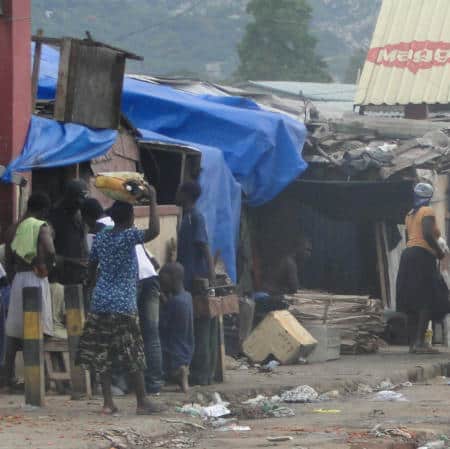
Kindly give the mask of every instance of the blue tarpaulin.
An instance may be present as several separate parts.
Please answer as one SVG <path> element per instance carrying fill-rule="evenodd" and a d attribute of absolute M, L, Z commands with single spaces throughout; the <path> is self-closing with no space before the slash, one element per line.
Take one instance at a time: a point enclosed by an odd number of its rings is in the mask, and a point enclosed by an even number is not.
<path fill-rule="evenodd" d="M 270 201 L 290 183 L 304 172 L 307 166 L 301 155 L 306 135 L 306 130 L 304 124 L 285 115 L 262 110 L 254 101 L 242 97 L 195 95 L 166 86 L 146 82 L 126 77 L 123 90 L 122 109 L 124 113 L 137 129 L 156 133 L 189 145 L 194 147 L 199 144 L 217 148 L 224 154 L 224 158 L 232 173 L 241 185 L 250 205 L 257 206 Z M 54 99 L 59 59 L 59 52 L 47 46 L 43 46 L 38 94 L 41 99 Z"/>
<path fill-rule="evenodd" d="M 110 130 L 93 130 L 81 125 L 69 123 L 66 124 L 33 115 L 30 123 L 26 142 L 20 156 L 9 164 L 2 178 L 5 182 L 9 182 L 13 172 L 24 172 L 39 168 L 46 168 L 70 165 L 96 158 L 106 153 L 116 141 L 118 131 Z"/>
<path fill-rule="evenodd" d="M 236 242 L 239 226 L 241 188 L 250 206 L 257 206 L 269 202 L 308 167 L 300 155 L 307 132 L 303 124 L 287 116 L 262 110 L 255 102 L 241 97 L 227 97 L 191 94 L 165 86 L 145 82 L 127 77 L 124 84 L 122 104 L 122 110 L 135 127 L 139 129 L 144 139 L 179 143 L 191 146 L 202 152 L 202 169 L 201 182 L 203 193 L 198 206 L 205 216 L 213 250 L 219 249 L 232 279 L 236 281 Z M 27 143 L 21 157 L 12 163 L 7 169 L 20 171 L 32 168 L 26 154 L 33 155 L 34 160 L 50 163 L 56 166 L 91 159 L 92 147 L 78 148 L 78 161 L 74 159 L 74 142 L 67 146 L 52 147 L 50 134 L 46 137 L 44 133 L 35 134 L 34 129 L 37 120 L 33 117 Z M 48 46 L 43 46 L 38 91 L 39 99 L 54 99 L 59 59 L 59 53 Z M 95 140 L 92 134 L 105 132 L 87 130 L 86 135 Z"/>
<path fill-rule="evenodd" d="M 205 218 L 213 254 L 220 250 L 220 255 L 226 266 L 228 274 L 233 281 L 237 279 L 236 266 L 236 246 L 239 229 L 241 205 L 241 187 L 232 175 L 224 159 L 222 152 L 216 148 L 203 145 L 196 145 L 196 149 L 202 152 L 202 170 L 200 180 L 202 187 L 202 193 L 197 206 Z M 153 141 L 176 144 L 183 144 L 179 141 L 148 131 L 140 129 L 142 140 L 148 142 Z"/>
<path fill-rule="evenodd" d="M 222 151 L 226 162 L 235 178 L 240 183 L 250 205 L 257 206 L 270 201 L 307 168 L 301 156 L 306 132 L 303 124 L 287 116 L 262 110 L 253 101 L 238 97 L 223 97 L 201 96 L 179 91 L 166 86 L 152 84 L 129 78 L 125 80 L 122 108 L 125 114 L 137 128 L 152 131 L 193 145 L 200 144 L 216 147 Z"/>

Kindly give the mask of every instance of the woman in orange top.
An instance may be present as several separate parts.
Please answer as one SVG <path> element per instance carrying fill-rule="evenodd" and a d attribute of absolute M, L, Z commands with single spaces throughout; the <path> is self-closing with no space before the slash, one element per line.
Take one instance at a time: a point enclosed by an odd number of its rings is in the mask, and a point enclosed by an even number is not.
<path fill-rule="evenodd" d="M 434 192 L 431 184 L 419 183 L 414 190 L 414 207 L 408 214 L 406 218 L 406 232 L 407 246 L 402 255 L 397 280 L 397 309 L 407 314 L 408 320 L 408 334 L 411 353 L 430 352 L 430 348 L 426 348 L 424 339 L 428 324 L 432 317 L 433 305 L 435 303 L 436 287 L 439 277 L 437 266 L 437 259 L 441 259 L 445 256 L 437 242 L 441 234 L 437 226 L 434 212 L 430 205 Z"/>

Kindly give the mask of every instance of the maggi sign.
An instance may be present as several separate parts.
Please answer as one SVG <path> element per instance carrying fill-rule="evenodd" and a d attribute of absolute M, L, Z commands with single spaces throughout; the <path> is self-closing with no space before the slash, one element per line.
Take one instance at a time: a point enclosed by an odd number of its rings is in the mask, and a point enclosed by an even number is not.
<path fill-rule="evenodd" d="M 369 50 L 367 60 L 377 65 L 388 67 L 406 68 L 415 74 L 420 70 L 424 70 L 439 66 L 444 66 L 450 63 L 450 43 L 446 42 L 418 41 L 413 41 L 408 43 L 401 43 L 373 48 Z"/>

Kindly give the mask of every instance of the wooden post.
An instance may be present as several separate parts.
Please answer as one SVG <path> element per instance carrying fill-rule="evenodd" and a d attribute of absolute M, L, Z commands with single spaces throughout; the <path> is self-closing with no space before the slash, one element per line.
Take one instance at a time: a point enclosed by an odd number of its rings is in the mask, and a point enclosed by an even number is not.
<path fill-rule="evenodd" d="M 225 377 L 226 377 L 225 373 L 226 369 L 225 364 L 225 344 L 224 329 L 223 316 L 222 314 L 218 316 L 218 357 L 217 365 L 216 382 L 225 382 Z"/>
<path fill-rule="evenodd" d="M 24 338 L 23 346 L 24 368 L 25 392 L 25 403 L 34 406 L 40 407 L 44 405 L 45 391 L 44 366 L 43 334 L 42 317 L 42 292 L 41 288 L 35 287 L 28 287 L 23 289 L 23 316 Z"/>
<path fill-rule="evenodd" d="M 89 373 L 80 367 L 75 365 L 75 361 L 79 343 L 80 337 L 82 333 L 84 324 L 84 314 L 83 289 L 81 285 L 67 285 L 64 292 L 66 311 L 66 316 L 68 337 L 72 390 L 72 399 L 78 400 L 84 397 L 91 398 L 91 389 Z"/>
<path fill-rule="evenodd" d="M 32 113 L 34 113 L 36 103 L 38 88 L 39 77 L 41 57 L 42 51 L 42 41 L 38 40 L 35 43 L 35 47 L 33 63 L 32 76 L 32 95 L 31 102 Z M 40 29 L 36 32 L 38 37 L 43 37 L 43 31 L 44 30 Z"/>
<path fill-rule="evenodd" d="M 379 277 L 380 281 L 381 297 L 384 309 L 390 306 L 390 293 L 388 281 L 387 262 L 386 260 L 385 247 L 383 244 L 383 233 L 384 223 L 375 223 L 375 238 L 376 242 L 377 262 Z"/>

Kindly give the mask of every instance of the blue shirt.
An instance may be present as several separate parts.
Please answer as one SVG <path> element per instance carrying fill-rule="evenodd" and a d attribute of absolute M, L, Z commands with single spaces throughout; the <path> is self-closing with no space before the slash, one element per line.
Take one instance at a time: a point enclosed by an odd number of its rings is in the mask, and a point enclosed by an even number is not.
<path fill-rule="evenodd" d="M 160 328 L 161 344 L 164 357 L 165 369 L 169 371 L 173 371 L 184 365 L 190 365 L 194 350 L 193 310 L 192 299 L 191 294 L 184 290 L 178 294 L 169 297 L 168 301 L 162 306 L 160 316 Z"/>
<path fill-rule="evenodd" d="M 208 278 L 209 273 L 208 262 L 204 254 L 200 249 L 198 244 L 208 244 L 208 236 L 205 221 L 203 215 L 195 208 L 184 214 L 182 219 L 178 237 L 178 249 L 177 253 L 178 262 L 183 265 L 185 272 L 184 284 L 186 289 L 190 291 L 192 287 L 192 282 L 194 278 Z"/>
<path fill-rule="evenodd" d="M 112 228 L 96 234 L 91 251 L 90 258 L 91 262 L 98 263 L 98 273 L 96 286 L 94 290 L 91 305 L 91 311 L 95 313 L 111 313 L 132 314 L 136 313 L 138 269 L 135 250 L 135 246 L 144 242 L 144 232 L 132 227 L 120 232 L 114 232 Z"/>

